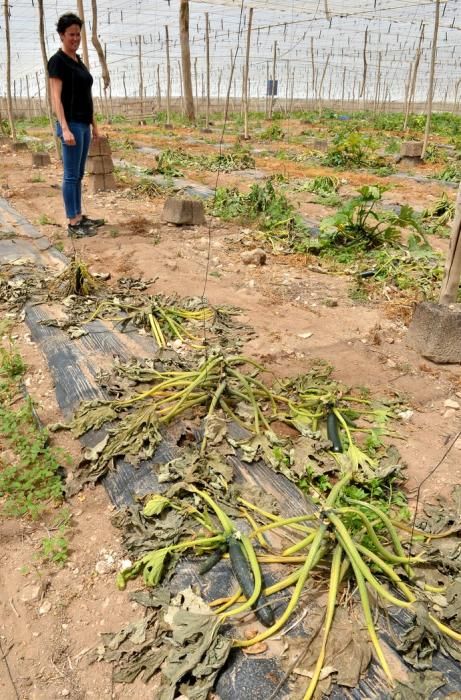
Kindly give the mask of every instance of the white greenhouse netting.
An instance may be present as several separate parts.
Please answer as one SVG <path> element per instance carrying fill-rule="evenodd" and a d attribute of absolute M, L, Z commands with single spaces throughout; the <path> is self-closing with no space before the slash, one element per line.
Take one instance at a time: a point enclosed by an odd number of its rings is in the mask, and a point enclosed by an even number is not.
<path fill-rule="evenodd" d="M 283 3 L 270 0 L 203 2 L 190 2 L 190 37 L 193 87 L 196 97 L 201 98 L 205 90 L 205 14 L 209 16 L 212 97 L 224 97 L 228 87 L 232 60 L 235 64 L 231 92 L 235 99 L 241 96 L 248 10 L 254 7 L 249 82 L 250 98 L 264 99 L 272 72 L 275 45 L 278 98 L 329 100 L 403 101 L 411 70 L 419 45 L 421 50 L 416 87 L 415 102 L 426 100 L 433 33 L 435 6 L 434 1 L 393 0 L 293 0 Z M 165 25 L 169 27 L 173 95 L 180 95 L 180 50 L 178 26 L 179 0 L 98 0 L 98 34 L 106 55 L 111 78 L 110 92 L 113 97 L 139 97 L 139 75 L 140 53 L 143 76 L 143 99 L 165 95 L 166 77 Z M 44 91 L 44 74 L 39 45 L 37 0 L 9 0 L 13 90 L 15 97 L 37 96 L 39 90 Z M 459 0 L 448 0 L 441 3 L 434 95 L 435 103 L 454 106 L 460 98 L 461 56 Z M 75 8 L 67 2 L 44 0 L 47 54 L 51 55 L 60 45 L 54 26 L 59 15 Z M 96 95 L 101 72 L 96 53 L 91 44 L 91 0 L 84 0 L 91 69 L 96 79 Z M 2 16 L 0 52 L 1 70 L 0 95 L 5 95 L 5 56 L 4 23 Z"/>

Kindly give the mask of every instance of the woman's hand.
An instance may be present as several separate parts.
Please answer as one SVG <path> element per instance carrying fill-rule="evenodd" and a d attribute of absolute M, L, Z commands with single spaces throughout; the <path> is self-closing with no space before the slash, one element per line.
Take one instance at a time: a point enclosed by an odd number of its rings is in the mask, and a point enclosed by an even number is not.
<path fill-rule="evenodd" d="M 69 128 L 63 128 L 62 131 L 62 137 L 65 144 L 69 146 L 73 146 L 76 145 L 75 137 Z"/>

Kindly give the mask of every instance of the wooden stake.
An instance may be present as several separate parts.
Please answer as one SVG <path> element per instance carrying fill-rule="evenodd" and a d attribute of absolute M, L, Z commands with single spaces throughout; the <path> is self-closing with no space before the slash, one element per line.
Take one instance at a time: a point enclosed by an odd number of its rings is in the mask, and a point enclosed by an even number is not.
<path fill-rule="evenodd" d="M 39 39 L 44 70 L 45 78 L 45 89 L 47 113 L 51 132 L 53 136 L 57 158 L 60 158 L 60 145 L 54 130 L 53 117 L 53 112 L 51 100 L 51 96 L 49 86 L 49 82 L 47 78 L 47 68 L 48 60 L 46 50 L 45 39 L 44 16 L 43 0 L 38 0 L 39 26 Z"/>
<path fill-rule="evenodd" d="M 363 56 L 363 74 L 359 97 L 363 97 L 363 104 L 365 109 L 366 94 L 365 90 L 367 75 L 367 69 L 368 67 L 366 53 L 368 38 L 368 26 L 365 31 L 364 39 Z"/>
<path fill-rule="evenodd" d="M 206 100 L 205 123 L 205 128 L 208 129 L 210 121 L 210 102 L 211 98 L 210 75 L 210 48 L 209 25 L 209 14 L 205 12 L 205 33 L 206 55 Z M 218 100 L 219 102 L 219 95 Z"/>
<path fill-rule="evenodd" d="M 411 83 L 408 100 L 407 109 L 405 114 L 405 118 L 403 128 L 406 131 L 408 127 L 408 121 L 411 111 L 414 100 L 415 94 L 417 74 L 420 61 L 425 28 L 423 24 L 421 31 L 418 46 L 415 57 L 414 65 Z"/>
<path fill-rule="evenodd" d="M 158 110 L 161 111 L 162 104 L 161 99 L 161 93 L 160 72 L 160 64 L 157 64 L 157 94 Z"/>
<path fill-rule="evenodd" d="M 83 0 L 77 0 L 77 9 L 78 15 L 82 21 L 81 36 L 82 47 L 83 55 L 83 61 L 85 65 L 89 70 L 90 67 L 88 49 L 87 38 L 85 24 L 85 20 L 83 4 Z"/>
<path fill-rule="evenodd" d="M 141 116 L 143 116 L 144 110 L 144 86 L 143 77 L 142 54 L 142 36 L 138 34 L 138 64 L 139 86 L 139 90 L 140 108 Z"/>
<path fill-rule="evenodd" d="M 37 91 L 39 102 L 40 115 L 42 113 L 43 109 L 42 105 L 41 92 L 39 77 L 38 72 L 35 73 L 37 87 Z"/>
<path fill-rule="evenodd" d="M 171 97 L 171 67 L 170 62 L 169 39 L 169 30 L 168 25 L 165 25 L 165 36 L 166 58 L 167 81 L 166 110 L 166 124 L 170 126 Z"/>
<path fill-rule="evenodd" d="M 195 122 L 195 116 L 191 72 L 190 48 L 189 37 L 189 0 L 180 0 L 180 12 L 179 21 L 180 35 L 183 91 L 186 115 L 189 122 Z"/>
<path fill-rule="evenodd" d="M 10 38 L 9 15 L 9 7 L 8 0 L 4 0 L 4 14 L 5 36 L 6 69 L 6 85 L 7 107 L 8 119 L 10 127 L 10 133 L 14 143 L 16 140 L 16 132 L 13 114 L 13 110 L 11 88 L 11 47 Z"/>
<path fill-rule="evenodd" d="M 461 183 L 458 190 L 456 202 L 455 217 L 453 222 L 450 243 L 445 265 L 445 270 L 441 288 L 440 300 L 440 304 L 449 304 L 456 303 L 461 276 Z"/>
<path fill-rule="evenodd" d="M 251 34 L 254 8 L 249 9 L 246 47 L 246 51 L 243 82 L 243 93 L 244 115 L 244 139 L 249 139 L 248 126 L 249 98 L 249 70 L 250 52 Z"/>
<path fill-rule="evenodd" d="M 320 82 L 319 86 L 318 95 L 318 107 L 319 115 L 321 115 L 322 111 L 322 97 L 323 85 L 330 58 L 330 54 L 329 54 L 325 63 Z"/>
<path fill-rule="evenodd" d="M 429 82 L 427 102 L 427 111 L 426 124 L 421 158 L 424 158 L 428 143 L 430 130 L 432 111 L 432 107 L 434 92 L 434 82 L 435 66 L 437 51 L 437 44 L 439 24 L 440 14 L 440 0 L 436 0 L 435 7 L 434 30 L 433 35 L 431 57 L 430 73 Z"/>
<path fill-rule="evenodd" d="M 272 76 L 272 88 L 270 97 L 269 114 L 269 119 L 272 119 L 274 102 L 275 95 L 276 75 L 276 68 L 277 46 L 277 41 L 274 41 L 273 50 Z"/>

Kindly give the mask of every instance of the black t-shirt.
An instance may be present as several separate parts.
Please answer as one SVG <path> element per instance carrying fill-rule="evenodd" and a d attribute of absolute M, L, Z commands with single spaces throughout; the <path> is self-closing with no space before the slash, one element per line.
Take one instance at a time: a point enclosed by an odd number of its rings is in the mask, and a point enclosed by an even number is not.
<path fill-rule="evenodd" d="M 74 121 L 89 124 L 93 121 L 93 104 L 91 90 L 93 79 L 87 68 L 77 55 L 78 61 L 74 61 L 60 49 L 48 60 L 48 73 L 50 78 L 59 78 L 62 82 L 62 87 L 61 100 L 67 122 Z"/>

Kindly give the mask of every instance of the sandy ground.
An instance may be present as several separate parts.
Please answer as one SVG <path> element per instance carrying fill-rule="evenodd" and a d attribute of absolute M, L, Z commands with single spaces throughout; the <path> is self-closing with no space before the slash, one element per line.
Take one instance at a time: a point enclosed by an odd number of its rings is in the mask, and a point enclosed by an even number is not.
<path fill-rule="evenodd" d="M 0 173 L 0 194 L 70 256 L 76 250 L 97 272 L 110 272 L 113 279 L 126 274 L 156 279 L 151 290 L 189 295 L 206 295 L 212 304 L 233 303 L 242 309 L 242 319 L 252 325 L 257 333 L 243 352 L 263 361 L 276 375 L 291 375 L 302 372 L 310 358 L 322 358 L 334 364 L 336 378 L 352 386 L 367 386 L 374 395 L 400 397 L 413 415 L 399 427 L 402 439 L 397 442 L 408 468 L 408 488 L 411 495 L 440 458 L 461 427 L 461 410 L 446 409 L 445 400 L 461 401 L 460 367 L 434 365 L 420 357 L 406 345 L 406 326 L 390 316 L 388 303 L 357 304 L 348 296 L 351 280 L 347 276 L 322 274 L 317 263 L 302 256 L 269 256 L 264 267 L 245 266 L 240 257 L 249 240 L 240 226 L 213 220 L 203 227 L 179 228 L 161 224 L 162 200 L 129 199 L 129 187 L 120 186 L 118 191 L 84 196 L 88 215 L 105 216 L 109 223 L 93 239 L 73 242 L 66 238 L 60 190 L 61 167 L 54 157 L 49 167 L 32 171 L 29 153 L 8 154 L 8 167 Z M 7 700 L 49 700 L 66 696 L 74 700 L 96 698 L 154 698 L 153 689 L 137 684 L 126 687 L 113 686 L 110 667 L 101 664 L 87 665 L 88 650 L 97 645 L 100 632 L 114 630 L 137 615 L 126 595 L 115 590 L 113 571 L 98 574 L 95 566 L 108 553 L 113 556 L 115 569 L 123 558 L 118 533 L 109 522 L 113 510 L 102 487 L 86 490 L 70 501 L 73 523 L 70 559 L 62 569 L 42 564 L 36 556 L 46 529 L 44 522 L 0 520 L 0 656 L 0 698 Z M 15 330 L 18 346 L 28 365 L 28 389 L 37 402 L 43 423 L 60 419 L 45 361 L 21 324 Z M 423 501 L 439 493 L 448 494 L 461 477 L 458 442 L 437 471 L 421 488 Z M 389 194 L 390 200 L 423 208 L 444 189 L 438 184 L 400 180 Z M 313 176 L 312 167 L 284 162 L 280 170 L 291 176 Z M 137 133 L 135 141 L 164 148 L 165 137 L 155 139 L 150 131 L 147 137 Z M 343 174 L 353 187 L 371 179 L 362 173 Z M 257 163 L 257 167 L 274 172 L 279 161 L 269 158 Z M 303 212 L 317 218 L 324 214 L 314 205 L 302 204 Z M 128 160 L 145 166 L 149 158 L 133 151 Z M 63 445 L 75 456 L 79 448 L 67 436 Z M 240 177 L 224 174 L 219 184 L 236 184 Z M 217 175 L 202 175 L 201 181 L 214 186 Z"/>

